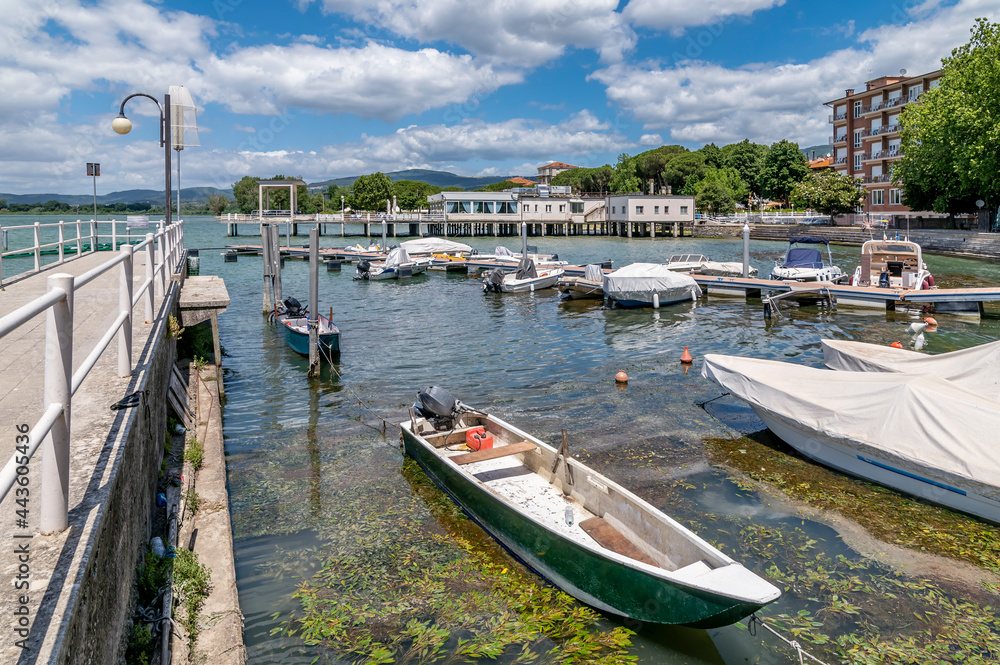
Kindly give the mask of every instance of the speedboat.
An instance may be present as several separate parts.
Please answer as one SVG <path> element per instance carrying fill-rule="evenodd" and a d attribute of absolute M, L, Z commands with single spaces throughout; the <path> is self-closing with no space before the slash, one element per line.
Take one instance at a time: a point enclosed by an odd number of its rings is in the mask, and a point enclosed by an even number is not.
<path fill-rule="evenodd" d="M 603 276 L 603 292 L 616 303 L 625 307 L 662 306 L 684 301 L 696 300 L 701 294 L 701 287 L 688 275 L 672 271 L 662 264 L 634 263 L 623 267 Z"/>
<path fill-rule="evenodd" d="M 554 287 L 565 271 L 560 268 L 551 268 L 538 271 L 532 259 L 528 258 L 523 260 L 515 273 L 505 272 L 503 268 L 497 267 L 488 274 L 483 282 L 484 292 L 510 293 L 533 292 L 537 290 Z"/>
<path fill-rule="evenodd" d="M 604 269 L 598 264 L 587 264 L 583 277 L 562 275 L 557 282 L 557 287 L 566 299 L 604 299 L 603 283 Z"/>
<path fill-rule="evenodd" d="M 467 407 L 441 388 L 431 387 L 419 392 L 408 422 L 400 423 L 405 450 L 434 482 L 482 528 L 531 569 L 564 592 L 601 611 L 644 622 L 711 628 L 730 625 L 780 597 L 780 590 L 622 486 L 570 456 L 567 438 L 558 449 L 493 415 Z"/>
<path fill-rule="evenodd" d="M 701 374 L 749 405 L 772 432 L 803 455 L 841 471 L 947 507 L 1000 523 L 1000 462 L 993 439 L 984 433 L 1000 431 L 1000 403 L 945 379 L 928 374 L 834 371 L 775 361 L 708 354 Z"/>
<path fill-rule="evenodd" d="M 432 259 L 428 257 L 420 261 L 411 260 L 405 248 L 397 247 L 390 250 L 384 262 L 378 263 L 365 260 L 359 261 L 356 269 L 355 280 L 381 280 L 409 278 L 422 273 L 426 270 Z"/>
<path fill-rule="evenodd" d="M 533 261 L 536 266 L 540 268 L 561 267 L 568 265 L 568 262 L 559 259 L 557 254 L 540 254 L 536 252 L 525 251 L 520 253 L 517 253 L 504 246 L 497 246 L 492 255 L 488 254 L 479 254 L 474 257 L 478 260 L 492 260 L 503 264 L 509 269 L 516 267 L 526 257 Z"/>
<path fill-rule="evenodd" d="M 843 274 L 840 268 L 834 265 L 828 239 L 823 238 L 809 237 L 794 237 L 789 239 L 789 245 L 783 258 L 777 261 L 771 273 L 771 279 L 776 280 L 807 281 L 819 281 L 832 282 L 841 278 Z M 814 245 L 825 244 L 827 251 L 827 261 L 824 260 L 820 251 L 814 247 L 809 246 L 803 247 L 798 245 Z"/>
<path fill-rule="evenodd" d="M 853 286 L 868 286 L 884 288 L 911 289 L 928 289 L 934 287 L 934 278 L 923 261 L 921 247 L 918 243 L 907 240 L 868 240 L 861 247 L 861 263 L 850 278 L 849 284 Z"/>

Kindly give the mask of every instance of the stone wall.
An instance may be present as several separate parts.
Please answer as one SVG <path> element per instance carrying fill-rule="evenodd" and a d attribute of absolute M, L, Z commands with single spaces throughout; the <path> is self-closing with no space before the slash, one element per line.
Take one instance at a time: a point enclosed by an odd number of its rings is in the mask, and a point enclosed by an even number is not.
<path fill-rule="evenodd" d="M 148 390 L 148 408 L 140 406 L 121 411 L 123 417 L 109 436 L 115 447 L 107 473 L 108 495 L 100 509 L 101 514 L 86 546 L 89 551 L 76 575 L 74 594 L 63 620 L 64 625 L 53 653 L 53 662 L 75 665 L 118 662 L 124 633 L 132 608 L 132 594 L 138 562 L 145 552 L 149 536 L 157 483 L 163 451 L 167 417 L 166 394 L 171 368 L 176 358 L 176 341 L 167 336 L 166 312 L 174 311 L 181 284 L 174 280 L 161 308 L 164 314 L 153 328 L 138 360 L 129 391 Z"/>

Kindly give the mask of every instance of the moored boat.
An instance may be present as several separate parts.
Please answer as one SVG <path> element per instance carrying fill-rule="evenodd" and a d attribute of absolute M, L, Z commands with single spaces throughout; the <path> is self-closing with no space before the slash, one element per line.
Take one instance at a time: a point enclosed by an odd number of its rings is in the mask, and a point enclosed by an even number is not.
<path fill-rule="evenodd" d="M 843 276 L 842 270 L 837 266 L 833 264 L 832 253 L 827 239 L 814 237 L 791 237 L 789 241 L 789 245 L 783 258 L 777 261 L 771 273 L 771 279 L 778 280 L 805 281 L 823 281 L 830 282 L 838 280 Z M 803 247 L 797 245 L 814 245 L 825 244 L 827 252 L 827 258 L 825 262 L 820 251 L 814 247 L 809 246 Z"/>
<path fill-rule="evenodd" d="M 901 491 L 916 497 L 995 522 L 1000 523 L 1000 463 L 993 441 L 982 433 L 1000 431 L 1000 403 L 944 379 L 924 374 L 833 371 L 774 361 L 706 354 L 702 374 L 747 403 L 774 434 L 804 455 L 833 468 Z"/>
<path fill-rule="evenodd" d="M 356 268 L 355 280 L 371 280 L 378 281 L 392 279 L 405 279 L 423 273 L 431 263 L 431 259 L 428 257 L 421 260 L 412 260 L 405 249 L 401 247 L 396 247 L 389 251 L 385 261 L 380 263 L 375 263 L 367 261 L 360 261 Z"/>
<path fill-rule="evenodd" d="M 284 326 L 286 344 L 293 350 L 302 355 L 309 355 L 310 349 L 310 340 L 309 327 L 310 317 L 306 316 L 281 318 L 280 323 Z M 340 353 L 339 338 L 339 329 L 327 316 L 319 315 L 317 318 L 319 327 L 318 334 L 318 343 L 323 351 L 331 355 Z"/>
<path fill-rule="evenodd" d="M 692 277 L 670 270 L 664 264 L 634 263 L 623 267 L 603 276 L 603 290 L 606 296 L 623 307 L 663 306 L 684 301 L 694 300 L 701 295 L 701 289 Z"/>
<path fill-rule="evenodd" d="M 483 288 L 485 292 L 509 293 L 517 293 L 530 292 L 555 286 L 560 277 L 564 274 L 564 270 L 557 268 L 552 268 L 539 271 L 535 267 L 534 263 L 530 258 L 522 261 L 516 273 L 508 273 L 499 267 L 487 274 L 483 281 Z"/>
<path fill-rule="evenodd" d="M 568 455 L 565 446 L 560 451 L 495 416 L 467 408 L 441 389 L 431 388 L 420 392 L 409 422 L 400 423 L 405 450 L 454 501 L 513 554 L 560 589 L 592 607 L 641 621 L 709 628 L 731 624 L 780 597 L 779 590 L 637 496 Z M 467 440 L 480 450 L 465 452 Z"/>
<path fill-rule="evenodd" d="M 743 273 L 742 263 L 736 262 L 722 262 L 714 261 L 700 254 L 680 254 L 671 256 L 666 264 L 667 268 L 676 272 L 709 275 L 742 277 Z M 757 275 L 758 271 L 756 267 L 748 266 L 749 277 Z"/>
<path fill-rule="evenodd" d="M 927 289 L 934 287 L 934 279 L 922 258 L 922 248 L 918 243 L 907 240 L 873 240 L 865 241 L 861 250 L 861 261 L 848 282 L 853 286 L 868 286 L 884 288 Z"/>
<path fill-rule="evenodd" d="M 583 277 L 562 275 L 557 282 L 557 289 L 568 299 L 604 299 L 603 282 L 604 271 L 599 264 L 590 264 L 585 267 L 585 271 Z"/>

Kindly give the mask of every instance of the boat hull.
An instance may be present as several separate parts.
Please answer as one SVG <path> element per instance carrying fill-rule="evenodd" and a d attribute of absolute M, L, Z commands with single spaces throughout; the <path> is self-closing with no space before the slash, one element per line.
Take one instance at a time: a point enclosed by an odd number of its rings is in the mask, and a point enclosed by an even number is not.
<path fill-rule="evenodd" d="M 301 331 L 285 323 L 285 339 L 287 346 L 296 352 L 302 355 L 308 356 L 310 349 L 309 334 Z M 339 337 L 339 329 L 335 332 L 327 333 L 319 335 L 319 343 L 322 349 L 329 354 L 340 354 Z"/>
<path fill-rule="evenodd" d="M 903 469 L 899 461 L 883 454 L 868 446 L 862 447 L 853 445 L 849 442 L 831 438 L 793 422 L 758 405 L 748 403 L 772 432 L 800 453 L 820 463 L 846 473 L 949 508 L 977 516 L 1000 524 L 1000 501 L 979 493 L 974 487 L 963 484 L 960 478 L 926 467 L 919 469 Z"/>
<path fill-rule="evenodd" d="M 561 536 L 537 522 L 527 519 L 514 508 L 480 485 L 470 482 L 454 467 L 442 458 L 404 426 L 402 430 L 405 450 L 437 485 L 444 491 L 475 521 L 515 556 L 540 575 L 568 594 L 593 607 L 613 614 L 646 622 L 683 625 L 700 628 L 712 628 L 728 625 L 754 612 L 766 603 L 749 602 L 717 595 L 703 589 L 693 588 L 646 572 L 638 565 L 624 564 Z"/>

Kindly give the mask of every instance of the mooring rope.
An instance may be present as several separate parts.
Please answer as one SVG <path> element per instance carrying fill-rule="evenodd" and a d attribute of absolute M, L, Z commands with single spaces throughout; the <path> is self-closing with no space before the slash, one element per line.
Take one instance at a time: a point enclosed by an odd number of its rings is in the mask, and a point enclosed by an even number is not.
<path fill-rule="evenodd" d="M 340 380 L 342 385 L 352 394 L 357 401 L 358 405 L 370 412 L 373 415 L 382 423 L 381 429 L 373 427 L 362 421 L 363 424 L 385 435 L 387 425 L 399 426 L 394 423 L 390 423 L 388 419 L 378 413 L 363 400 L 351 387 L 344 379 L 334 365 L 331 357 L 324 348 L 322 344 L 318 344 L 320 351 L 329 363 L 331 369 L 337 376 Z"/>
<path fill-rule="evenodd" d="M 828 665 L 824 662 L 805 651 L 797 641 L 788 639 L 766 624 L 756 613 L 749 615 L 747 627 L 751 635 L 756 635 L 756 627 L 759 625 L 793 648 L 798 656 L 800 665 L 804 665 L 806 658 L 819 665 Z"/>

